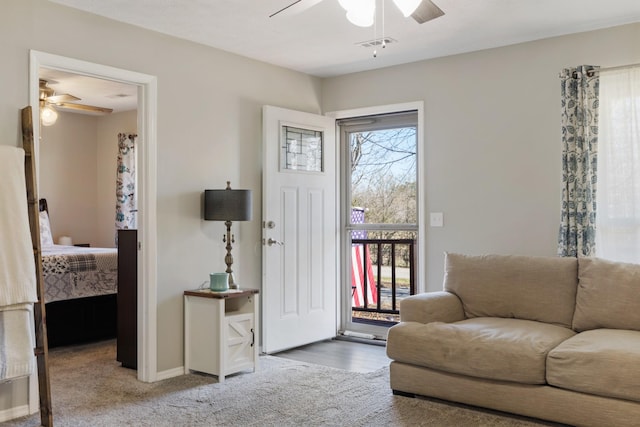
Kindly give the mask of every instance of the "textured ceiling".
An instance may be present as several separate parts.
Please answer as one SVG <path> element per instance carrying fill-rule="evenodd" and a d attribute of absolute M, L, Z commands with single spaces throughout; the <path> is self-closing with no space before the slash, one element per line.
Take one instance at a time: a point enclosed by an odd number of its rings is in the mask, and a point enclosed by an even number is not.
<path fill-rule="evenodd" d="M 390 0 L 385 0 L 384 35 L 397 40 L 373 58 L 372 49 L 360 47 L 357 43 L 382 37 L 382 0 L 378 0 L 378 29 L 356 27 L 348 22 L 337 0 L 302 0 L 295 13 L 282 13 L 270 19 L 270 15 L 294 0 L 49 0 L 110 18 L 317 76 L 326 77 L 528 41 L 640 21 L 640 0 L 433 0 L 446 14 L 422 25 L 409 18 L 404 18 Z"/>
<path fill-rule="evenodd" d="M 411 18 L 404 18 L 390 0 L 384 0 L 384 19 L 382 18 L 383 0 L 376 0 L 378 7 L 376 28 L 360 28 L 349 23 L 337 0 L 303 0 L 288 12 L 269 17 L 274 12 L 290 4 L 294 0 L 49 0 L 57 3 L 148 29 L 211 46 L 216 48 L 320 77 L 328 77 L 461 53 L 491 48 L 561 35 L 603 28 L 640 21 L 640 0 L 433 0 L 446 15 L 420 25 Z M 107 98 L 126 89 L 115 87 L 106 88 L 104 81 L 97 81 L 102 99 L 93 99 L 89 87 L 58 74 L 50 77 L 60 83 L 52 86 L 59 93 L 70 93 L 83 98 L 81 102 L 123 110 L 135 105 L 135 98 Z M 396 40 L 384 49 L 378 48 L 378 54 L 374 59 L 372 47 L 362 47 L 358 43 L 377 39 L 383 36 Z"/>

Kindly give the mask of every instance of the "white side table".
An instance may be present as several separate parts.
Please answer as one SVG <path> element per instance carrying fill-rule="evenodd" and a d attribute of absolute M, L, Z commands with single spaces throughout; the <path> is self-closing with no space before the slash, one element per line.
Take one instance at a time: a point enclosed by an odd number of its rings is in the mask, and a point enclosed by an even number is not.
<path fill-rule="evenodd" d="M 219 382 L 223 382 L 226 376 L 240 371 L 257 369 L 258 347 L 256 340 L 258 333 L 258 290 L 250 289 L 236 289 L 223 292 L 215 292 L 208 289 L 184 291 L 185 374 L 192 370 L 218 376 Z"/>

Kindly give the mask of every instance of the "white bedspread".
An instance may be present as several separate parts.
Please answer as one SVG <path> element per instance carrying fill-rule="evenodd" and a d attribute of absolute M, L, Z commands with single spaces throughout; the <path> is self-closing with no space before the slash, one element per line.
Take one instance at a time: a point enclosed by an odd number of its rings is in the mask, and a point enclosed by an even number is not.
<path fill-rule="evenodd" d="M 53 245 L 42 247 L 42 257 L 45 291 L 45 302 L 49 303 L 56 301 L 102 295 L 113 294 L 117 293 L 117 249 L 113 248 L 76 247 L 72 246 Z"/>

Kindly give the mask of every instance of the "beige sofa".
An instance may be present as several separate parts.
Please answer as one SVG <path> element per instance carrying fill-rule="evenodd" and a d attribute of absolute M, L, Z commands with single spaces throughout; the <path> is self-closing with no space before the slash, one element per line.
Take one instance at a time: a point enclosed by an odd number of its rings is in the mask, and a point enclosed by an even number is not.
<path fill-rule="evenodd" d="M 403 300 L 400 307 L 401 322 L 388 330 L 387 354 L 393 360 L 390 367 L 390 384 L 395 394 L 428 396 L 578 426 L 640 426 L 640 265 L 617 263 L 595 258 L 530 257 L 497 255 L 469 256 L 448 253 L 446 257 L 444 291 L 416 295 Z"/>

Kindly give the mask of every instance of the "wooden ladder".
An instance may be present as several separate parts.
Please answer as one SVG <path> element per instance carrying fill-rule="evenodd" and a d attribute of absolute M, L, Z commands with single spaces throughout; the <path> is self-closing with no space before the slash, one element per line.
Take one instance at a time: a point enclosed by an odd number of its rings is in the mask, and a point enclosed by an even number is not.
<path fill-rule="evenodd" d="M 53 426 L 50 384 L 48 365 L 48 348 L 46 322 L 46 314 L 44 298 L 44 289 L 39 222 L 39 215 L 38 196 L 36 180 L 35 149 L 33 134 L 32 107 L 28 106 L 21 110 L 22 116 L 22 125 L 23 147 L 25 151 L 25 172 L 28 206 L 28 212 L 36 273 L 38 301 L 34 305 L 34 313 L 36 346 L 34 350 L 37 362 L 41 425 L 47 427 Z"/>

